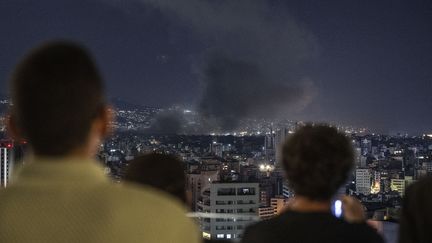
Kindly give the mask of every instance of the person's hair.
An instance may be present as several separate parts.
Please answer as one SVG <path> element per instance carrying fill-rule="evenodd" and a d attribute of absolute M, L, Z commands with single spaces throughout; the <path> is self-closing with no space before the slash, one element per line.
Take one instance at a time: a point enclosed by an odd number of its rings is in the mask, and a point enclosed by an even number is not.
<path fill-rule="evenodd" d="M 297 130 L 286 142 L 283 147 L 282 157 L 284 168 L 289 185 L 294 190 L 295 194 L 303 196 L 313 200 L 329 200 L 346 181 L 350 171 L 354 163 L 354 157 L 352 145 L 349 139 L 335 128 L 324 125 L 307 125 Z"/>
<path fill-rule="evenodd" d="M 17 66 L 12 75 L 11 82 L 11 91 L 12 103 L 11 114 L 22 136 L 27 139 L 35 154 L 50 156 L 60 156 L 65 155 L 83 144 L 87 141 L 91 125 L 95 118 L 100 115 L 105 105 L 103 82 L 96 66 L 87 50 L 78 44 L 65 41 L 56 41 L 44 44 L 31 51 Z"/>
<path fill-rule="evenodd" d="M 183 164 L 179 159 L 172 155 L 158 154 L 153 153 L 151 154 L 143 155 L 131 160 L 127 168 L 123 180 L 131 182 L 150 186 L 158 189 L 170 194 L 185 203 L 187 203 L 186 192 L 186 181 Z"/>

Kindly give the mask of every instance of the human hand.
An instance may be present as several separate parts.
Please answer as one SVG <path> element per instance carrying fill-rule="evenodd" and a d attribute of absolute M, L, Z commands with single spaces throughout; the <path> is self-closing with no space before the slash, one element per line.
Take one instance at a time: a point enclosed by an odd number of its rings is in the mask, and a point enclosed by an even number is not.
<path fill-rule="evenodd" d="M 342 202 L 343 214 L 345 220 L 350 223 L 361 223 L 366 221 L 366 215 L 364 207 L 359 200 L 353 197 L 349 196 L 343 196 L 341 199 Z"/>

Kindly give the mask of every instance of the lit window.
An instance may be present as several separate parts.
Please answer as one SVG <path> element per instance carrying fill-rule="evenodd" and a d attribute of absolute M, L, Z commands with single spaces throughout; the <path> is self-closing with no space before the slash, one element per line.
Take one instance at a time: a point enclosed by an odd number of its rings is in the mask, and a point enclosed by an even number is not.
<path fill-rule="evenodd" d="M 217 238 L 219 239 L 224 238 L 224 234 L 217 234 Z"/>

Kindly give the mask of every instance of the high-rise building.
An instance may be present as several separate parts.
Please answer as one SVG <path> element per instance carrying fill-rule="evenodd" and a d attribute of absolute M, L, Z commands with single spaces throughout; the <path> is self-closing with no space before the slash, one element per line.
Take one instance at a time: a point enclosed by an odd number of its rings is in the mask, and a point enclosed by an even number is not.
<path fill-rule="evenodd" d="M 274 161 L 275 153 L 275 146 L 276 148 L 275 141 L 275 134 L 272 129 L 270 132 L 270 134 L 265 134 L 264 147 L 264 153 L 268 161 L 272 162 Z"/>
<path fill-rule="evenodd" d="M 224 148 L 223 144 L 219 143 L 218 143 L 214 141 L 210 145 L 210 150 L 212 154 L 220 158 L 223 156 Z"/>
<path fill-rule="evenodd" d="M 381 173 L 378 171 L 374 171 L 373 176 L 373 178 L 371 188 L 371 193 L 374 194 L 380 193 L 381 189 Z"/>
<path fill-rule="evenodd" d="M 0 144 L 0 186 L 2 187 L 6 187 L 9 183 L 13 168 L 14 161 L 13 150 L 13 142 L 11 141 L 1 141 Z"/>
<path fill-rule="evenodd" d="M 371 173 L 369 169 L 356 169 L 355 173 L 356 175 L 356 191 L 358 194 L 369 195 L 371 192 Z"/>
<path fill-rule="evenodd" d="M 394 191 L 398 192 L 400 195 L 400 196 L 404 196 L 406 188 L 411 184 L 415 182 L 415 181 L 412 176 L 405 176 L 405 178 L 403 179 L 391 179 L 391 190 Z"/>
<path fill-rule="evenodd" d="M 371 153 L 372 151 L 372 143 L 370 139 L 366 139 L 366 138 L 361 141 L 361 151 L 362 155 L 366 155 Z"/>
<path fill-rule="evenodd" d="M 402 196 L 403 196 L 405 192 L 406 184 L 405 179 L 392 179 L 391 182 L 391 187 L 392 191 L 396 191 Z"/>
<path fill-rule="evenodd" d="M 282 162 L 282 149 L 284 144 L 290 133 L 289 129 L 287 128 L 282 128 L 276 132 L 275 141 L 275 151 L 276 161 L 276 165 L 280 167 Z"/>
<path fill-rule="evenodd" d="M 251 223 L 258 219 L 259 197 L 259 183 L 254 183 L 232 182 L 231 183 L 219 182 L 212 182 L 208 188 L 203 191 L 202 196 L 198 202 L 198 212 L 201 212 L 213 214 L 220 214 L 220 217 L 204 217 L 200 218 L 200 223 L 204 238 L 211 239 L 226 239 L 231 240 L 241 238 L 243 230 Z"/>

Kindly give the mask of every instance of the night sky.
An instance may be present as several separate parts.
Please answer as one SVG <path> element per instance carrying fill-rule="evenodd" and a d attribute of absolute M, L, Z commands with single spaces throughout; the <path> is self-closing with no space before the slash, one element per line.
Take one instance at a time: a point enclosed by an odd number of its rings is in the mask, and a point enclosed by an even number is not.
<path fill-rule="evenodd" d="M 178 104 L 194 107 L 206 116 L 229 122 L 238 117 L 285 117 L 296 120 L 328 121 L 358 126 L 365 126 L 380 132 L 406 132 L 415 133 L 432 132 L 432 1 L 424 0 L 388 1 L 354 1 L 270 0 L 266 1 L 244 0 L 77 0 L 70 1 L 48 0 L 32 1 L 0 0 L 0 72 L 2 93 L 6 93 L 8 78 L 13 67 L 28 49 L 46 40 L 57 39 L 70 39 L 83 43 L 92 51 L 106 81 L 109 95 L 144 105 L 163 107 Z"/>

